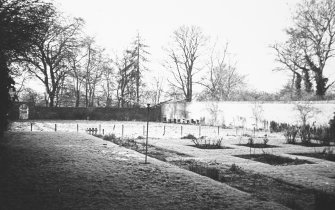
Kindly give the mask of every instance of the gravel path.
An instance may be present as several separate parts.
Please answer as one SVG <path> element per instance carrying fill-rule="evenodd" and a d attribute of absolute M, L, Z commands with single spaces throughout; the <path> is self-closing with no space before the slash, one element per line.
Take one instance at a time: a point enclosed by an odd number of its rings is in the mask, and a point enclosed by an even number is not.
<path fill-rule="evenodd" d="M 207 178 L 154 159 L 148 158 L 149 164 L 144 164 L 144 155 L 88 135 L 79 133 L 45 132 L 8 132 L 0 143 L 0 209 L 145 209 L 287 209 L 277 203 L 260 201 L 248 194 Z"/>

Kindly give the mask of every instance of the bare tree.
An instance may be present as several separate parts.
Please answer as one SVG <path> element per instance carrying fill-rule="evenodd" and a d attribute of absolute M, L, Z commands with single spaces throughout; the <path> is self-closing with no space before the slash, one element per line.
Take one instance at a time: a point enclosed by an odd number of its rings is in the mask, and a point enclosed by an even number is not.
<path fill-rule="evenodd" d="M 255 103 L 252 107 L 252 116 L 255 121 L 255 128 L 258 129 L 258 126 L 259 122 L 263 120 L 263 116 L 264 110 L 262 105 L 258 103 Z"/>
<path fill-rule="evenodd" d="M 223 49 L 223 53 L 215 53 L 215 45 L 213 48 L 208 66 L 208 74 L 202 80 L 202 81 L 198 83 L 206 87 L 206 89 L 203 93 L 204 97 L 201 98 L 212 100 L 218 100 L 216 101 L 225 100 L 231 100 L 232 94 L 238 92 L 245 84 L 245 76 L 240 74 L 237 72 L 235 63 L 231 61 L 228 50 L 228 43 L 226 43 Z"/>
<path fill-rule="evenodd" d="M 143 92 L 142 100 L 143 104 L 149 103 L 152 104 L 158 104 L 160 103 L 163 96 L 163 86 L 164 82 L 163 77 L 157 76 L 155 76 L 152 80 L 152 82 L 147 85 L 146 88 Z"/>
<path fill-rule="evenodd" d="M 71 76 L 72 80 L 72 85 L 75 98 L 75 107 L 79 107 L 80 106 L 81 92 L 84 82 L 85 77 L 84 64 L 87 53 L 85 50 L 85 44 L 84 40 L 79 40 L 80 43 L 69 58 L 69 65 L 70 69 L 69 74 Z"/>
<path fill-rule="evenodd" d="M 293 27 L 287 29 L 286 32 L 289 38 L 285 43 L 277 45 L 274 47 L 277 52 L 277 57 L 279 61 L 288 67 L 291 71 L 293 70 L 300 69 L 305 75 L 307 81 L 309 77 L 309 72 L 313 73 L 316 86 L 316 95 L 323 98 L 326 92 L 335 82 L 328 82 L 329 79 L 324 76 L 324 69 L 329 59 L 334 57 L 335 29 L 335 1 L 331 0 L 322 0 L 318 1 L 312 0 L 305 0 L 299 5 L 294 18 L 294 23 Z M 311 84 L 306 83 L 308 88 Z"/>
<path fill-rule="evenodd" d="M 85 105 L 86 107 L 90 107 L 94 106 L 94 102 L 96 94 L 96 89 L 98 84 L 101 80 L 103 72 L 104 59 L 105 59 L 103 52 L 105 51 L 95 44 L 95 40 L 91 37 L 87 37 L 84 41 L 84 46 L 86 51 L 85 62 L 84 60 L 85 70 L 84 80 L 85 86 Z"/>
<path fill-rule="evenodd" d="M 308 125 L 308 120 L 309 120 L 316 115 L 315 114 L 319 113 L 320 111 L 316 108 L 309 102 L 304 102 L 306 103 L 297 103 L 294 107 L 294 111 L 295 109 L 298 113 L 298 117 L 302 127 L 306 127 L 307 123 Z"/>
<path fill-rule="evenodd" d="M 115 86 L 115 75 L 113 66 L 111 66 L 112 61 L 113 60 L 109 59 L 104 62 L 103 69 L 102 82 L 101 87 L 102 85 L 103 94 L 106 100 L 105 105 L 106 103 L 106 107 L 110 107 L 112 104 L 113 90 L 114 92 Z"/>
<path fill-rule="evenodd" d="M 76 19 L 68 21 L 58 16 L 55 16 L 49 19 L 50 23 L 50 26 L 41 32 L 40 36 L 36 38 L 33 44 L 32 52 L 22 53 L 18 56 L 18 60 L 25 64 L 26 69 L 34 76 L 40 80 L 45 86 L 48 99 L 48 105 L 52 108 L 55 104 L 55 100 L 59 92 L 61 83 L 69 71 L 68 59 L 72 54 L 74 48 L 75 50 L 77 43 L 77 37 L 79 34 L 83 23 L 83 19 Z"/>
<path fill-rule="evenodd" d="M 280 71 L 284 70 L 288 70 L 292 72 L 292 85 L 295 89 L 295 94 L 298 99 L 301 97 L 301 84 L 304 80 L 305 87 L 305 91 L 308 93 L 312 92 L 312 84 L 310 76 L 310 71 L 307 66 L 304 62 L 304 57 L 300 44 L 299 40 L 293 38 L 284 43 L 280 44 L 276 44 L 272 46 L 276 53 L 276 61 L 282 64 L 284 66 L 274 69 Z"/>
<path fill-rule="evenodd" d="M 154 92 L 155 90 L 154 96 L 155 100 L 154 101 L 155 104 L 159 104 L 162 96 L 163 91 L 163 87 L 164 81 L 162 77 L 157 76 L 155 77 L 154 78 Z"/>
<path fill-rule="evenodd" d="M 315 107 L 309 102 L 304 102 L 306 103 L 297 103 L 294 108 L 298 113 L 298 118 L 301 124 L 300 131 L 300 135 L 302 143 L 310 143 L 311 137 L 310 132 L 310 128 L 308 124 L 308 120 L 309 120 L 321 111 Z"/>
<path fill-rule="evenodd" d="M 168 66 L 170 69 L 173 76 L 173 81 L 169 81 L 170 85 L 182 92 L 186 101 L 191 102 L 193 94 L 194 75 L 200 71 L 197 68 L 197 62 L 199 58 L 202 48 L 205 44 L 207 40 L 202 31 L 199 27 L 193 26 L 180 26 L 173 34 L 173 42 L 171 46 L 168 50 L 169 61 Z"/>

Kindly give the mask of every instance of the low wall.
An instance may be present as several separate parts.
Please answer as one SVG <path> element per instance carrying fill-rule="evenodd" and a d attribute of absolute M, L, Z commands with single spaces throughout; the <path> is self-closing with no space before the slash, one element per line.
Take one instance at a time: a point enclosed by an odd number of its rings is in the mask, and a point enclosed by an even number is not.
<path fill-rule="evenodd" d="M 261 127 L 265 124 L 269 125 L 264 121 L 275 121 L 279 123 L 299 124 L 299 112 L 295 109 L 298 103 L 301 104 L 309 104 L 317 110 L 312 118 L 308 119 L 309 124 L 310 123 L 316 122 L 316 125 L 323 125 L 328 124 L 329 120 L 333 118 L 335 110 L 335 101 L 315 101 L 311 102 L 234 102 L 173 102 L 162 105 L 162 118 L 171 119 L 197 119 L 203 124 L 211 125 L 240 126 L 248 127 L 250 128 L 255 127 L 255 118 L 253 112 L 256 106 L 260 107 L 259 109 L 263 110 L 261 114 L 261 118 L 256 127 Z"/>
<path fill-rule="evenodd" d="M 79 108 L 71 107 L 41 107 L 29 106 L 30 111 L 29 114 L 29 119 L 51 119 L 74 120 L 87 120 L 85 119 L 94 120 L 115 120 L 126 121 L 130 120 L 145 121 L 147 120 L 147 108 L 105 108 L 99 107 L 93 108 L 77 107 Z M 161 121 L 161 107 L 150 108 L 150 121 Z M 15 120 L 19 119 L 18 110 L 20 103 L 13 106 L 10 116 L 10 119 Z"/>

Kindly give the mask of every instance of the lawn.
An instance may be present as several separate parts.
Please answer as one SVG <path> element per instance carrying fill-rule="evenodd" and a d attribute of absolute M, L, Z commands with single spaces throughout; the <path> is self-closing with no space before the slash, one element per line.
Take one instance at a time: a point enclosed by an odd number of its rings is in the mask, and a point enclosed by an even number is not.
<path fill-rule="evenodd" d="M 296 209 L 314 209 L 316 205 L 327 203 L 334 204 L 335 186 L 335 163 L 321 159 L 311 159 L 307 157 L 291 155 L 295 153 L 312 153 L 315 148 L 286 144 L 283 135 L 279 133 L 267 133 L 269 140 L 268 147 L 247 147 L 248 139 L 247 133 L 253 136 L 255 145 L 262 145 L 264 132 L 254 134 L 250 131 L 243 130 L 224 129 L 216 127 L 193 125 L 158 123 L 149 122 L 149 136 L 148 155 L 156 161 L 175 167 L 192 174 L 200 174 L 201 180 L 208 177 L 216 183 L 228 185 L 239 191 L 255 197 L 258 202 L 263 201 L 275 203 L 282 208 L 286 207 Z M 73 137 L 92 138 L 84 131 L 88 128 L 96 128 L 98 136 L 113 136 L 114 140 L 108 140 L 122 146 L 113 147 L 113 149 L 126 147 L 141 153 L 145 154 L 146 130 L 146 122 L 88 121 L 34 121 L 32 122 L 14 122 L 11 129 L 13 134 L 20 133 L 15 131 L 28 131 L 23 135 L 36 134 L 36 132 L 29 132 L 32 127 L 32 131 L 45 131 L 37 133 L 52 135 L 70 135 Z M 195 148 L 193 137 L 201 139 L 208 143 L 213 144 L 213 140 L 220 139 L 222 149 Z M 97 149 L 105 152 L 111 143 L 104 143 L 102 149 Z M 260 155 L 265 153 L 270 155 L 268 163 Z M 285 160 L 283 164 L 271 164 L 271 160 L 280 161 Z M 210 194 L 207 199 L 212 200 L 217 196 Z M 113 163 L 113 157 L 103 156 Z M 71 144 L 71 148 L 76 149 L 78 145 Z M 296 163 L 314 163 L 312 164 L 302 164 L 296 165 Z M 93 157 L 92 164 L 98 160 Z M 67 142 L 72 139 L 62 138 Z M 82 146 L 88 147 L 84 141 Z M 231 170 L 233 165 L 237 170 Z M 141 163 L 145 160 L 142 155 Z M 221 203 L 224 207 L 228 203 Z M 93 153 L 89 149 L 88 154 Z M 274 156 L 282 158 L 270 158 Z M 132 173 L 130 170 L 124 173 Z M 175 189 L 178 193 L 180 189 Z M 280 195 L 288 195 L 283 197 Z"/>

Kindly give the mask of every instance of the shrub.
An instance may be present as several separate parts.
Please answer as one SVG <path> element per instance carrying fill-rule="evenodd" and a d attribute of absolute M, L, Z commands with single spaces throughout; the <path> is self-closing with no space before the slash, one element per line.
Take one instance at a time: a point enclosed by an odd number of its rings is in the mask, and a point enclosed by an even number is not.
<path fill-rule="evenodd" d="M 234 162 L 234 165 L 233 163 L 229 169 L 231 172 L 238 174 L 243 174 L 244 172 L 241 167 L 237 166 Z"/>
<path fill-rule="evenodd" d="M 191 139 L 195 146 L 199 148 L 208 149 L 217 149 L 221 148 L 221 146 L 223 138 L 214 139 L 200 138 L 198 139 L 194 138 L 196 139 Z"/>
<path fill-rule="evenodd" d="M 286 143 L 291 144 L 295 144 L 296 142 L 296 135 L 298 134 L 298 130 L 295 126 L 291 126 L 289 127 L 284 131 L 284 135 L 286 140 Z"/>
<path fill-rule="evenodd" d="M 302 126 L 300 129 L 300 132 L 299 132 L 301 140 L 301 143 L 305 145 L 311 144 L 311 129 L 309 125 L 304 125 L 306 126 Z"/>
<path fill-rule="evenodd" d="M 267 134 L 265 134 L 263 140 L 263 144 L 266 145 L 268 145 L 266 144 L 270 141 L 269 140 L 267 136 Z"/>
<path fill-rule="evenodd" d="M 254 140 L 251 136 L 248 140 L 248 141 L 247 145 L 251 145 L 250 146 L 254 145 Z"/>
<path fill-rule="evenodd" d="M 196 137 L 194 135 L 190 134 L 187 135 L 180 138 L 183 139 L 196 139 Z"/>
<path fill-rule="evenodd" d="M 324 146 L 329 146 L 332 138 L 330 128 L 327 126 L 318 126 L 320 127 L 315 127 L 312 129 L 311 130 L 311 138 L 314 139 L 320 143 L 318 144 L 326 145 Z"/>
<path fill-rule="evenodd" d="M 282 132 L 286 130 L 290 127 L 290 125 L 286 123 L 278 123 L 274 121 L 271 121 L 270 124 L 270 132 Z"/>
<path fill-rule="evenodd" d="M 251 137 L 251 135 L 249 134 L 245 133 L 241 135 L 244 137 Z"/>
<path fill-rule="evenodd" d="M 115 134 L 111 133 L 113 134 L 104 135 L 103 137 L 103 141 L 104 140 L 112 141 L 117 139 Z"/>
<path fill-rule="evenodd" d="M 322 153 L 326 160 L 334 160 L 334 152 L 333 154 L 334 150 L 330 147 L 326 147 L 328 148 L 324 148 L 322 152 Z"/>

